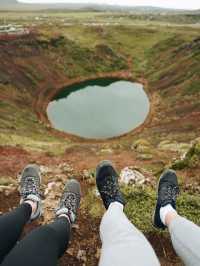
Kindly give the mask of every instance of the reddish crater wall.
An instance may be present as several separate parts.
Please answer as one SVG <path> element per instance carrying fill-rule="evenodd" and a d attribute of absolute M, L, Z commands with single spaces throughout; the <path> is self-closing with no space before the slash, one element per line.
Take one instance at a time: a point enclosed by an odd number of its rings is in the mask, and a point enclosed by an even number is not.
<path fill-rule="evenodd" d="M 148 82 L 144 79 L 135 80 L 132 75 L 131 71 L 117 71 L 119 72 L 100 73 L 86 77 L 82 77 L 71 79 L 64 79 L 62 82 L 52 83 L 50 87 L 49 86 L 45 87 L 39 89 L 39 92 L 34 101 L 33 107 L 39 119 L 44 123 L 50 126 L 53 133 L 57 135 L 70 138 L 74 140 L 85 142 L 93 142 L 100 141 L 102 140 L 87 139 L 82 138 L 73 135 L 58 131 L 52 128 L 47 116 L 47 107 L 50 101 L 61 91 L 65 88 L 72 85 L 79 84 L 79 83 L 100 78 L 112 78 L 128 80 L 129 81 L 142 83 L 150 101 L 150 110 L 148 115 L 144 123 L 130 132 L 118 137 L 111 138 L 112 140 L 116 139 L 121 138 L 130 134 L 132 135 L 137 133 L 143 130 L 151 122 L 154 108 L 153 109 L 154 96 L 148 93 Z"/>

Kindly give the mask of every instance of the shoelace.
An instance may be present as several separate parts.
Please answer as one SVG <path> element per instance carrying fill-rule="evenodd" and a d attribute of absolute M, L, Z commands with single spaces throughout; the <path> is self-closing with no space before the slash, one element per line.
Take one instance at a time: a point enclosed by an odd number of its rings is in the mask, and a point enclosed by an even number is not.
<path fill-rule="evenodd" d="M 101 191 L 101 195 L 102 194 L 106 197 L 112 197 L 116 195 L 118 191 L 118 185 L 116 179 L 111 176 L 109 178 L 108 176 L 106 180 L 105 180 L 103 185 L 100 191 Z M 114 182 L 113 180 L 114 178 Z"/>
<path fill-rule="evenodd" d="M 39 195 L 37 194 L 39 194 L 37 181 L 36 180 L 34 177 L 28 177 L 24 182 L 23 187 L 21 193 L 23 197 L 25 197 L 31 194 Z"/>
<path fill-rule="evenodd" d="M 163 188 L 161 194 L 162 192 L 162 200 L 164 201 L 173 200 L 175 203 L 178 194 L 179 192 L 179 188 L 177 186 L 167 185 L 167 186 Z"/>
<path fill-rule="evenodd" d="M 73 193 L 66 192 L 65 194 L 64 192 L 63 198 L 61 200 L 60 207 L 64 207 L 68 209 L 70 211 L 74 212 L 74 213 L 76 212 L 77 200 L 77 195 L 76 195 Z"/>

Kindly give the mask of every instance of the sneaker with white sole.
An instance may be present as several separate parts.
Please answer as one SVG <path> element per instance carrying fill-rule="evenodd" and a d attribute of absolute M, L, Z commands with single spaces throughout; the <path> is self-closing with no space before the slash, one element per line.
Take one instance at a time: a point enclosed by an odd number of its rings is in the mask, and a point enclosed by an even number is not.
<path fill-rule="evenodd" d="M 160 215 L 160 211 L 161 207 L 164 207 L 169 204 L 176 210 L 176 200 L 179 193 L 179 187 L 176 173 L 172 170 L 166 170 L 161 176 L 159 181 L 158 183 L 157 196 L 157 200 L 155 210 L 153 216 L 153 224 L 156 228 L 165 230 L 166 227 L 161 220 Z"/>
<path fill-rule="evenodd" d="M 114 202 L 118 202 L 122 204 L 123 205 L 125 205 L 125 202 L 121 192 L 120 193 L 120 188 L 118 182 L 118 175 L 110 161 L 103 161 L 97 166 L 96 171 L 96 181 L 97 187 L 102 199 L 104 205 L 107 210 L 109 206 L 109 205 Z"/>
<path fill-rule="evenodd" d="M 40 170 L 39 166 L 38 166 L 34 164 L 31 164 L 26 166 L 22 172 L 20 180 L 20 187 L 19 187 L 21 198 L 20 203 L 24 203 L 29 200 L 34 202 L 37 203 L 37 207 L 35 212 L 31 214 L 30 221 L 31 221 L 35 220 L 41 216 L 42 214 L 42 203 L 40 190 L 41 180 Z"/>
<path fill-rule="evenodd" d="M 71 223 L 74 223 L 76 219 L 78 210 L 80 205 L 81 195 L 81 189 L 80 184 L 77 180 L 73 179 L 72 179 L 68 181 L 67 182 L 60 200 L 58 208 L 57 208 L 55 213 L 56 215 L 56 217 L 58 217 L 62 215 L 66 215 Z"/>

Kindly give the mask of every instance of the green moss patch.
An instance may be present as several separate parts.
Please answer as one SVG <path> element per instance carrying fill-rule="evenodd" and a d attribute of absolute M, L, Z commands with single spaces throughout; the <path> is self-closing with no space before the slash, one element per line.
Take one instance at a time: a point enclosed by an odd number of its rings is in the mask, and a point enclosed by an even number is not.
<path fill-rule="evenodd" d="M 126 214 L 134 225 L 138 228 L 144 232 L 150 232 L 155 231 L 152 225 L 152 215 L 154 210 L 156 199 L 156 193 L 154 188 L 148 187 L 138 187 L 134 188 L 130 187 L 124 187 L 123 190 L 127 203 L 125 210 Z M 182 192 L 178 199 L 177 208 L 179 213 L 197 224 L 200 224 L 200 195 L 191 195 L 187 192 Z"/>
<path fill-rule="evenodd" d="M 185 159 L 175 161 L 172 165 L 172 168 L 176 170 L 180 170 L 186 168 L 186 167 L 191 168 L 196 168 L 200 166 L 200 141 L 197 141 L 189 150 L 186 154 L 184 158 Z"/>
<path fill-rule="evenodd" d="M 200 80 L 197 80 L 192 82 L 184 89 L 184 93 L 188 95 L 199 93 L 200 93 Z"/>

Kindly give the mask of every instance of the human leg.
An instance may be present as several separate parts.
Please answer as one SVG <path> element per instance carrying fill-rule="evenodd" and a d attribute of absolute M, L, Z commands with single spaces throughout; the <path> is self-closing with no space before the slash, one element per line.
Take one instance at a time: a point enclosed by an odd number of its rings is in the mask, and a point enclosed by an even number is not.
<path fill-rule="evenodd" d="M 102 220 L 100 228 L 100 234 L 102 242 L 102 251 L 99 266 L 122 266 L 124 265 L 129 266 L 135 265 L 140 266 L 155 266 L 160 265 L 153 249 L 145 237 L 127 218 L 123 211 L 123 205 L 117 202 L 115 203 L 111 203 L 109 207 Z"/>
<path fill-rule="evenodd" d="M 58 259 L 62 256 L 66 249 L 68 245 L 70 237 L 71 231 L 71 223 L 75 222 L 77 212 L 80 202 L 80 186 L 78 182 L 74 180 L 71 180 L 66 183 L 65 189 L 62 196 L 60 201 L 59 206 L 56 211 L 56 218 L 54 222 L 50 224 L 42 226 L 34 230 L 21 241 L 19 243 L 8 255 L 3 262 L 2 266 L 10 266 L 14 265 L 19 266 L 41 266 L 45 265 L 50 266 L 56 266 Z"/>
<path fill-rule="evenodd" d="M 20 183 L 21 205 L 17 208 L 9 213 L 5 214 L 0 217 L 0 264 L 4 258 L 15 245 L 19 239 L 25 225 L 29 220 L 33 220 L 37 218 L 41 215 L 41 201 L 39 193 L 40 181 L 40 177 L 37 165 L 28 165 L 23 171 L 21 177 Z"/>
<path fill-rule="evenodd" d="M 9 266 L 13 265 L 20 266 L 45 266 L 43 265 L 52 266 L 56 266 L 58 258 L 62 256 L 68 245 L 69 239 L 70 239 L 71 225 L 69 221 L 66 217 L 62 217 L 57 219 L 51 224 L 42 226 L 34 230 L 30 233 L 21 241 L 16 246 L 6 257 L 1 266 Z"/>
<path fill-rule="evenodd" d="M 158 188 L 158 197 L 153 222 L 156 227 L 162 229 L 168 228 L 171 238 L 173 246 L 177 254 L 181 258 L 185 265 L 190 266 L 196 266 L 200 265 L 200 256 L 199 252 L 200 246 L 200 227 L 199 227 L 190 221 L 178 215 L 176 211 L 176 199 L 179 191 L 177 177 L 174 171 L 168 170 L 161 176 L 159 181 Z"/>
<path fill-rule="evenodd" d="M 168 227 L 170 234 L 173 246 L 176 252 L 182 260 L 186 266 L 199 266 L 200 264 L 200 252 L 199 254 L 200 246 L 200 227 L 188 220 L 178 215 L 171 222 Z"/>
<path fill-rule="evenodd" d="M 1 216 L 0 219 L 0 263 L 2 262 L 4 258 L 12 248 L 13 248 L 20 237 L 25 225 L 29 220 L 32 212 L 32 209 L 30 205 L 26 203 L 24 203 L 14 210 Z"/>
<path fill-rule="evenodd" d="M 100 234 L 102 242 L 102 249 L 101 256 L 99 264 L 101 266 L 124 266 L 122 265 L 130 266 L 134 265 L 141 266 L 155 266 L 160 265 L 153 249 L 143 234 L 131 223 L 123 212 L 124 202 L 122 195 L 120 192 L 117 180 L 117 173 L 109 162 L 102 162 L 97 168 L 97 186 L 101 195 L 104 204 L 107 210 L 103 217 L 100 227 Z"/>

